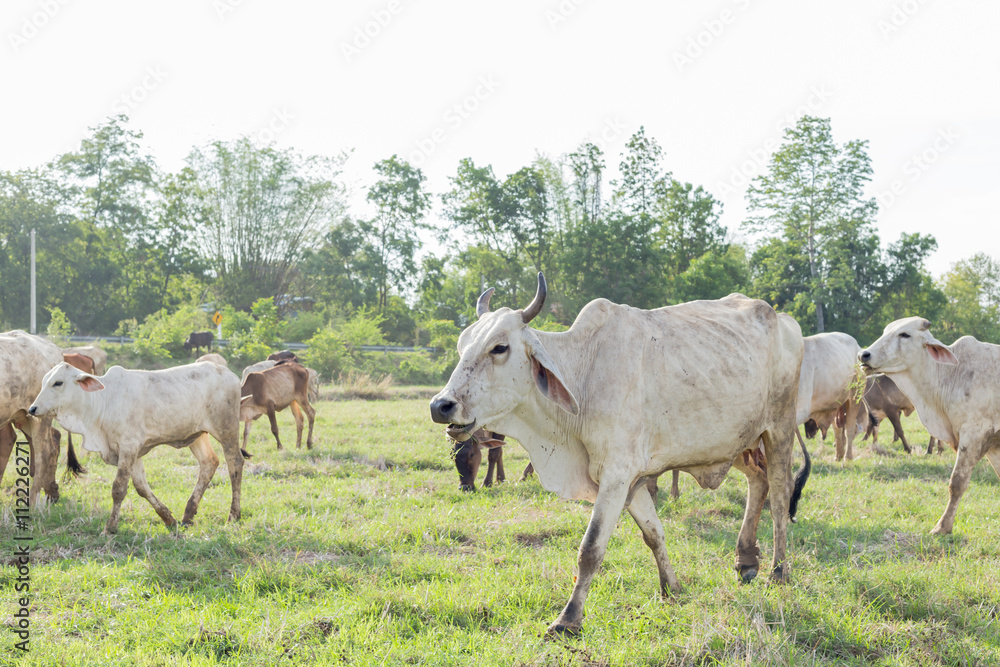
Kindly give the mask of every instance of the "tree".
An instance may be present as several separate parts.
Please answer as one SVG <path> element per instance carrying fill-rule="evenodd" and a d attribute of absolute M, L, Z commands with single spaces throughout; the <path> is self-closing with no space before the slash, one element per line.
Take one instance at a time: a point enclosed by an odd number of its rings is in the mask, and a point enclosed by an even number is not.
<path fill-rule="evenodd" d="M 963 335 L 971 335 L 982 341 L 1000 344 L 1000 262 L 986 254 L 980 252 L 967 259 L 955 263 L 942 279 L 942 290 L 947 299 L 947 304 L 943 310 L 941 326 L 935 326 L 935 331 L 949 338 L 957 338 Z"/>
<path fill-rule="evenodd" d="M 770 159 L 768 172 L 754 179 L 747 193 L 748 207 L 751 215 L 744 224 L 753 231 L 776 234 L 788 251 L 779 251 L 773 238 L 764 241 L 751 264 L 768 266 L 756 274 L 756 281 L 772 294 L 788 290 L 775 288 L 783 281 L 799 288 L 804 298 L 794 298 L 790 304 L 778 303 L 783 309 L 791 305 L 800 322 L 807 313 L 815 318 L 815 332 L 826 331 L 826 304 L 837 295 L 846 295 L 858 302 L 863 288 L 853 270 L 861 265 L 856 254 L 870 251 L 879 244 L 871 222 L 877 209 L 874 198 L 864 198 L 864 189 L 872 174 L 866 141 L 852 140 L 839 147 L 833 140 L 829 120 L 804 115 L 793 127 L 786 130 L 784 142 Z M 782 255 L 804 257 L 804 262 L 774 262 Z"/>
<path fill-rule="evenodd" d="M 380 179 L 368 190 L 367 201 L 375 206 L 376 212 L 372 218 L 359 223 L 371 264 L 372 274 L 377 290 L 378 307 L 380 311 L 386 308 L 389 293 L 392 288 L 400 289 L 404 283 L 416 274 L 415 252 L 422 246 L 418 231 L 432 227 L 423 220 L 430 208 L 430 196 L 424 189 L 425 178 L 421 170 L 394 155 L 377 163 L 374 168 Z"/>
<path fill-rule="evenodd" d="M 193 150 L 186 160 L 193 174 L 191 186 L 197 201 L 197 221 L 195 235 L 200 253 L 216 275 L 215 288 L 223 300 L 245 310 L 258 298 L 286 294 L 294 276 L 294 267 L 341 213 L 344 207 L 345 190 L 337 180 L 345 157 L 305 156 L 291 150 L 255 146 L 248 137 L 229 142 L 215 141 L 206 148 Z"/>

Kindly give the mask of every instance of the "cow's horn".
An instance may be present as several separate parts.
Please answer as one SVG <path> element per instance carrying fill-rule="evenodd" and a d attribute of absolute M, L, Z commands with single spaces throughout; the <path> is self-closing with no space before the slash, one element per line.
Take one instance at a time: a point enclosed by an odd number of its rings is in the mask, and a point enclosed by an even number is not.
<path fill-rule="evenodd" d="M 483 314 L 490 312 L 489 304 L 491 297 L 495 290 L 496 289 L 491 287 L 483 292 L 478 299 L 476 306 L 477 317 L 482 317 Z"/>
<path fill-rule="evenodd" d="M 547 287 L 543 272 L 538 272 L 538 282 L 536 294 L 532 301 L 522 312 L 522 316 L 523 322 L 527 324 L 537 316 L 543 307 L 547 293 Z"/>
<path fill-rule="evenodd" d="M 931 323 L 929 320 L 926 319 L 921 322 L 920 331 L 926 331 L 930 329 Z"/>

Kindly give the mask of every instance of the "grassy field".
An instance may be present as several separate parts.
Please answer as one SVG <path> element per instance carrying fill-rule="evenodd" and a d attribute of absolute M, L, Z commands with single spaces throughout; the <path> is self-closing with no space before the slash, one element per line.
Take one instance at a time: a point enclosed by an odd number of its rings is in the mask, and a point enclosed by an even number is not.
<path fill-rule="evenodd" d="M 585 503 L 560 501 L 533 480 L 516 483 L 527 456 L 516 444 L 506 450 L 509 483 L 473 494 L 461 494 L 443 430 L 429 421 L 426 398 L 405 397 L 387 401 L 324 401 L 319 406 L 315 449 L 276 451 L 265 420 L 256 422 L 244 479 L 242 523 L 225 525 L 230 490 L 224 463 L 204 498 L 195 527 L 168 532 L 148 504 L 129 489 L 117 537 L 100 536 L 110 509 L 111 468 L 93 454 L 83 457 L 89 475 L 62 486 L 61 502 L 33 515 L 31 583 L 31 652 L 27 657 L 13 650 L 14 634 L 0 633 L 0 664 L 121 665 L 291 665 L 334 664 L 383 665 L 993 665 L 1000 664 L 1000 535 L 998 479 L 984 461 L 977 468 L 951 537 L 928 535 L 946 502 L 953 453 L 905 456 L 886 425 L 877 452 L 863 445 L 855 462 L 835 463 L 832 444 L 811 443 L 816 462 L 789 542 L 793 584 L 769 587 L 764 579 L 740 586 L 732 568 L 747 483 L 734 472 L 717 492 L 701 491 L 690 477 L 682 476 L 680 500 L 660 491 L 659 512 L 666 526 L 668 550 L 685 591 L 673 600 L 660 601 L 653 559 L 627 513 L 622 519 L 588 600 L 582 638 L 547 640 L 542 634 L 570 595 L 577 549 L 591 510 Z M 188 451 L 158 448 L 144 460 L 154 491 L 179 517 L 195 480 L 195 461 Z M 0 488 L 0 615 L 7 624 L 15 610 L 11 471 Z M 758 535 L 767 562 L 771 554 L 771 518 L 766 511 Z M 914 417 L 905 422 L 912 441 L 926 445 L 926 434 Z M 286 443 L 294 443 L 294 429 L 287 412 L 280 421 Z"/>

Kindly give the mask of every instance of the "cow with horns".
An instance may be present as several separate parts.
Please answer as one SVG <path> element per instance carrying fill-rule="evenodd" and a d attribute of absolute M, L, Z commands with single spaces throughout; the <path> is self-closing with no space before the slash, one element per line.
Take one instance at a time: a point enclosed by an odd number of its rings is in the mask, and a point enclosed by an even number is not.
<path fill-rule="evenodd" d="M 598 299 L 586 305 L 568 331 L 556 333 L 534 330 L 527 325 L 540 313 L 546 297 L 545 277 L 539 272 L 537 294 L 525 310 L 489 309 L 492 288 L 481 295 L 476 306 L 478 320 L 461 333 L 458 343 L 460 358 L 447 385 L 430 401 L 432 420 L 471 433 L 482 427 L 515 438 L 524 446 L 543 486 L 567 499 L 587 499 L 595 505 L 578 554 L 579 574 L 565 608 L 549 628 L 550 633 L 577 633 L 582 625 L 585 599 L 621 513 L 626 508 L 641 530 L 657 564 L 662 595 L 680 590 L 666 550 L 664 529 L 650 494 L 640 490 L 647 480 L 673 468 L 691 474 L 702 487 L 717 489 L 732 466 L 745 473 L 749 484 L 745 514 L 737 543 L 737 569 L 743 581 L 753 580 L 760 568 L 756 532 L 765 500 L 770 495 L 774 532 L 771 578 L 786 582 L 791 572 L 786 557 L 789 511 L 800 496 L 805 474 L 792 478 L 796 396 L 803 349 L 801 330 L 792 317 L 777 314 L 767 303 L 735 294 L 716 301 L 699 301 L 647 311 Z"/>

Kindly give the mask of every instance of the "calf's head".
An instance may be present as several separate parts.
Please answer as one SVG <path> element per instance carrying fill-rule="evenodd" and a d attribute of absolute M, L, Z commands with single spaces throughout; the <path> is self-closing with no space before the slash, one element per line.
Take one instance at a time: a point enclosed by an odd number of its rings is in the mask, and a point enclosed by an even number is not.
<path fill-rule="evenodd" d="M 463 331 L 458 340 L 459 360 L 445 388 L 433 398 L 430 405 L 431 417 L 435 422 L 449 424 L 470 433 L 480 426 L 486 426 L 510 413 L 533 392 L 537 392 L 571 414 L 579 413 L 578 402 L 566 385 L 562 373 L 528 324 L 541 310 L 547 291 L 544 276 L 539 272 L 537 293 L 530 305 L 522 310 L 501 309 L 490 312 L 489 301 L 494 289 L 485 290 L 477 302 L 478 320 Z"/>
<path fill-rule="evenodd" d="M 869 347 L 860 351 L 858 357 L 864 371 L 870 375 L 876 373 L 902 373 L 931 361 L 944 364 L 959 364 L 958 360 L 948 347 L 933 337 L 929 331 L 930 321 L 919 317 L 911 317 L 894 321 L 885 327 L 882 336 Z"/>
<path fill-rule="evenodd" d="M 105 386 L 94 375 L 81 371 L 65 362 L 61 362 L 48 371 L 43 379 L 41 390 L 28 410 L 29 414 L 36 416 L 43 416 L 51 413 L 57 416 L 61 408 L 82 404 L 84 392 L 91 392 L 103 390 Z"/>

